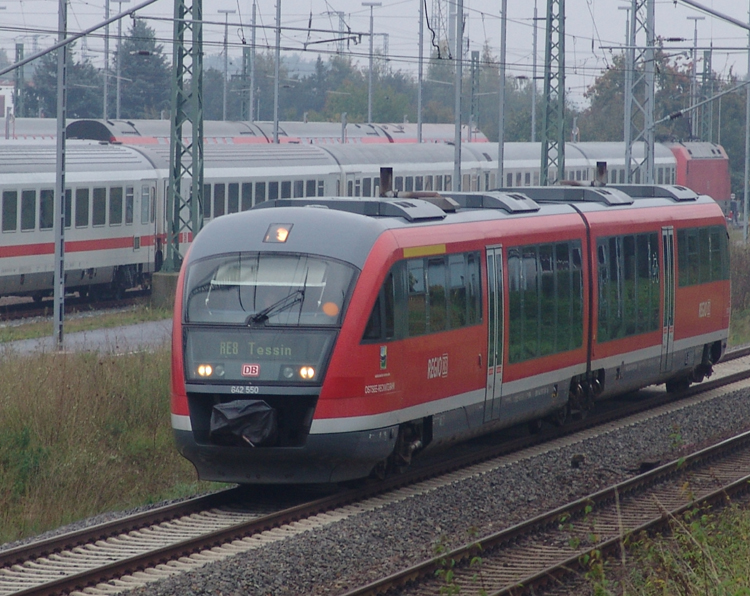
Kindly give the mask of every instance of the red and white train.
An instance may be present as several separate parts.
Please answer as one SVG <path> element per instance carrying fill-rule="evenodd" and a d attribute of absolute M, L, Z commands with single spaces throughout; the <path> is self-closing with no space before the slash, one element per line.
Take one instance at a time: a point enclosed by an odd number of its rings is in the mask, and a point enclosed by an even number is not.
<path fill-rule="evenodd" d="M 599 400 L 661 382 L 676 390 L 705 377 L 726 350 L 730 303 L 728 241 L 725 217 L 715 201 L 680 186 L 651 186 L 526 188 L 478 193 L 443 193 L 432 197 L 380 199 L 310 198 L 279 200 L 210 223 L 194 240 L 179 277 L 173 325 L 172 360 L 172 423 L 179 450 L 206 480 L 246 483 L 323 483 L 344 481 L 405 466 L 419 452 L 522 422 L 536 423 L 545 418 L 561 425 L 571 412 L 584 412 Z"/>
<path fill-rule="evenodd" d="M 170 151 L 167 144 L 131 145 L 79 140 L 67 144 L 66 269 L 68 290 L 82 293 L 121 290 L 148 282 L 163 261 L 167 227 L 166 206 Z M 275 199 L 331 196 L 378 197 L 380 165 L 394 166 L 394 188 L 399 191 L 455 191 L 453 178 L 454 147 L 444 144 L 369 143 L 320 145 L 304 144 L 267 145 L 214 143 L 206 146 L 203 215 L 206 222 Z M 39 299 L 52 294 L 54 237 L 52 226 L 52 208 L 55 179 L 55 146 L 51 141 L 27 142 L 0 142 L 0 296 L 21 295 Z M 717 144 L 683 144 L 679 160 L 670 148 L 658 144 L 655 151 L 656 183 L 684 185 L 683 173 L 699 172 L 694 187 L 722 202 L 730 197 L 726 155 Z M 586 183 L 594 178 L 597 161 L 607 161 L 612 184 L 625 179 L 624 151 L 622 143 L 579 143 L 566 146 L 566 178 Z M 484 191 L 497 187 L 497 145 L 492 143 L 470 143 L 462 148 L 462 190 Z M 503 187 L 523 188 L 538 184 L 540 144 L 516 143 L 506 145 Z"/>

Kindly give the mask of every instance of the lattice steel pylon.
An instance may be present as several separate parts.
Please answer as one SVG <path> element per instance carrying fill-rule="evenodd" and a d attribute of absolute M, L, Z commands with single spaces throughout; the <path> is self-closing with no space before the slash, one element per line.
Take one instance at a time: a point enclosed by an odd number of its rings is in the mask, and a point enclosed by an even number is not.
<path fill-rule="evenodd" d="M 701 101 L 707 100 L 713 96 L 712 56 L 712 51 L 707 49 L 704 53 L 704 58 L 701 89 Z M 707 142 L 712 142 L 713 132 L 713 102 L 708 102 L 701 107 L 701 140 Z"/>
<path fill-rule="evenodd" d="M 166 257 L 164 270 L 168 272 L 178 272 L 184 258 L 183 248 L 202 228 L 203 200 L 203 112 L 202 89 L 203 78 L 202 53 L 202 0 L 174 0 L 174 33 L 170 164 L 170 175 L 167 204 L 167 238 Z M 186 143 L 183 132 L 186 123 L 191 125 L 191 138 Z M 186 80 L 190 76 L 189 87 Z"/>
<path fill-rule="evenodd" d="M 14 99 L 14 104 L 13 113 L 15 117 L 23 117 L 25 113 L 23 102 L 24 71 L 24 67 L 22 66 L 15 69 L 14 77 L 15 77 L 13 97 Z M 21 43 L 16 43 L 15 48 L 15 57 L 16 63 L 21 62 L 24 57 L 24 45 Z"/>
<path fill-rule="evenodd" d="M 624 133 L 625 149 L 626 177 L 626 183 L 639 183 L 654 184 L 654 88 L 655 84 L 654 11 L 655 0 L 632 0 L 631 16 L 627 55 L 625 94 L 625 120 Z M 634 156 L 634 148 L 637 143 L 643 143 L 643 155 L 639 162 Z"/>
<path fill-rule="evenodd" d="M 555 179 L 563 180 L 565 176 L 565 14 L 565 0 L 548 0 L 546 22 L 546 44 L 544 70 L 544 107 L 541 137 L 541 170 L 540 183 L 546 186 Z"/>

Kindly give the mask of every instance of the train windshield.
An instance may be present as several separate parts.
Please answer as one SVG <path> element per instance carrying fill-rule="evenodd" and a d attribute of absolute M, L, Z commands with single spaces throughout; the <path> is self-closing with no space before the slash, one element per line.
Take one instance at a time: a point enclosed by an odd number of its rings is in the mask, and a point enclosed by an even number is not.
<path fill-rule="evenodd" d="M 357 270 L 353 266 L 321 257 L 299 254 L 240 253 L 209 258 L 192 264 L 188 273 L 185 315 L 186 323 L 197 323 L 258 326 L 336 326 L 340 324 L 345 302 Z"/>

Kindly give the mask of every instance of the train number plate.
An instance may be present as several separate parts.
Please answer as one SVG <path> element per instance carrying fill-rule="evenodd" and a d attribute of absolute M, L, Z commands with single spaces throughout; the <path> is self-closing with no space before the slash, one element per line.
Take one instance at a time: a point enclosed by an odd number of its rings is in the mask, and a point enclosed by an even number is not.
<path fill-rule="evenodd" d="M 232 386 L 230 390 L 230 394 L 259 394 L 259 387 L 253 386 Z"/>

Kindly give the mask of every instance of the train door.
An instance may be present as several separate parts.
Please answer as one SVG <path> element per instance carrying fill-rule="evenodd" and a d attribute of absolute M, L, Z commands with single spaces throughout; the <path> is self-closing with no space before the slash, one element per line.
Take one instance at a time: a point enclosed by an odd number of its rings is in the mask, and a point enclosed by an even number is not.
<path fill-rule="evenodd" d="M 487 376 L 484 417 L 485 422 L 500 417 L 500 406 L 502 391 L 504 320 L 503 297 L 502 250 L 501 246 L 487 247 L 486 257 L 488 288 L 488 335 Z"/>
<path fill-rule="evenodd" d="M 661 356 L 661 371 L 666 372 L 672 369 L 674 342 L 675 289 L 675 262 L 674 239 L 674 227 L 662 227 L 663 274 L 664 286 L 663 297 L 663 334 Z"/>

